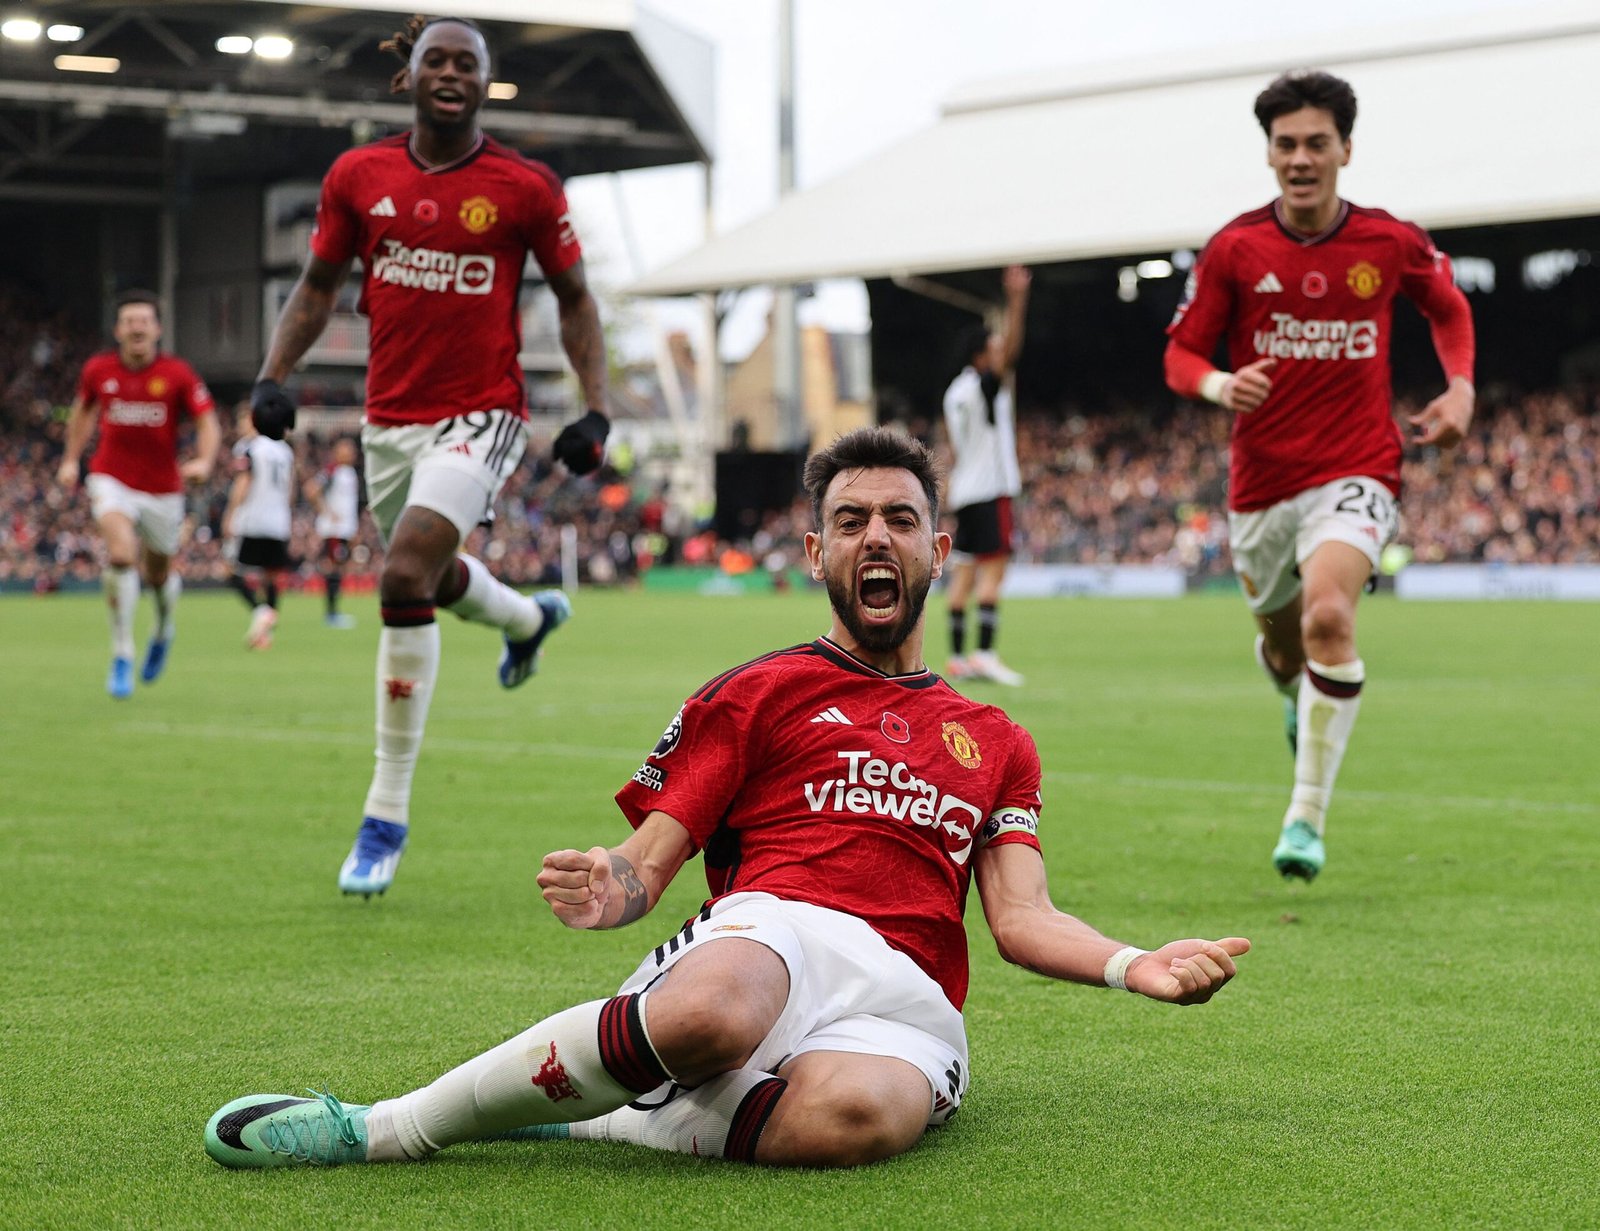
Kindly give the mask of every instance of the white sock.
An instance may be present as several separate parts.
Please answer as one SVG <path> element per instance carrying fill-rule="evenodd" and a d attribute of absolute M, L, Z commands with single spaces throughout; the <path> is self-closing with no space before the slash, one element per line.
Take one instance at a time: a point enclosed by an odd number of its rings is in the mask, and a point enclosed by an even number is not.
<path fill-rule="evenodd" d="M 110 566 L 102 574 L 102 585 L 107 599 L 113 655 L 119 658 L 131 659 L 134 653 L 133 626 L 140 589 L 140 580 L 134 568 Z"/>
<path fill-rule="evenodd" d="M 602 1057 L 601 1035 L 616 1036 L 618 1014 L 627 1015 L 629 996 L 589 1002 L 553 1015 L 519 1035 L 448 1072 L 429 1085 L 397 1099 L 376 1102 L 368 1118 L 368 1161 L 419 1160 L 453 1143 L 492 1137 L 516 1128 L 588 1118 L 622 1108 L 642 1092 L 620 1084 Z"/>
<path fill-rule="evenodd" d="M 462 619 L 501 628 L 512 640 L 526 640 L 538 632 L 544 621 L 543 611 L 534 600 L 495 579 L 480 560 L 463 554 L 457 557 L 467 569 L 468 581 L 465 593 L 447 608 Z"/>
<path fill-rule="evenodd" d="M 175 616 L 177 603 L 182 590 L 182 579 L 175 569 L 170 569 L 162 586 L 153 589 L 157 619 L 157 639 L 169 641 L 175 636 Z"/>
<path fill-rule="evenodd" d="M 601 1117 L 572 1125 L 570 1131 L 572 1139 L 623 1141 L 660 1150 L 710 1157 L 723 1157 L 727 1150 L 730 1128 L 754 1089 L 777 1080 L 770 1073 L 753 1069 L 741 1069 L 720 1075 L 692 1090 L 677 1089 L 671 1101 L 645 1111 L 628 1105 Z M 754 1137 L 747 1144 L 751 1156 L 771 1105 L 760 1108 L 760 1122 L 741 1126 L 742 1133 Z M 745 1121 L 755 1108 L 745 1108 Z"/>
<path fill-rule="evenodd" d="M 1259 665 L 1279 694 L 1291 702 L 1297 701 L 1303 672 L 1297 672 L 1286 679 L 1280 678 L 1268 662 L 1265 652 L 1265 635 L 1258 634 L 1255 643 L 1255 655 Z"/>
<path fill-rule="evenodd" d="M 436 621 L 419 625 L 382 627 L 378 652 L 376 687 L 376 761 L 374 774 L 364 806 L 364 815 L 407 826 L 411 785 L 440 661 L 440 634 Z"/>
<path fill-rule="evenodd" d="M 1364 665 L 1360 660 L 1330 665 L 1308 660 L 1298 697 L 1298 730 L 1294 789 L 1284 823 L 1297 819 L 1310 821 L 1320 835 L 1323 831 L 1329 799 L 1360 707 L 1360 689 L 1364 679 Z"/>

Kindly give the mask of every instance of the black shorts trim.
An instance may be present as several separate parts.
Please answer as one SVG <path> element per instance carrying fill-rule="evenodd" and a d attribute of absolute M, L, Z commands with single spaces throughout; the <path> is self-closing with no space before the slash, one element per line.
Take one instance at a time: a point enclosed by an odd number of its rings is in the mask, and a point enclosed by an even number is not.
<path fill-rule="evenodd" d="M 245 536 L 240 541 L 238 561 L 241 566 L 277 570 L 289 567 L 289 544 L 287 540 Z"/>
<path fill-rule="evenodd" d="M 1007 556 L 1010 552 L 1011 521 L 1009 497 L 1000 497 L 994 500 L 979 502 L 956 510 L 955 515 L 957 525 L 954 541 L 954 550 L 981 558 Z"/>

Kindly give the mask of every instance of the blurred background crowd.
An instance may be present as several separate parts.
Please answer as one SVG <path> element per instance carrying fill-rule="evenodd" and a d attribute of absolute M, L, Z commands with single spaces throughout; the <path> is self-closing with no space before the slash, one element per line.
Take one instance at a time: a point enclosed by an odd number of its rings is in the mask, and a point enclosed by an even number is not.
<path fill-rule="evenodd" d="M 1018 431 L 1024 487 L 1016 515 L 1016 560 L 1046 563 L 1159 563 L 1181 566 L 1196 583 L 1230 574 L 1226 529 L 1227 415 L 1213 407 L 1129 405 L 1025 408 Z M 1421 562 L 1600 563 L 1600 388 L 1533 391 L 1485 390 L 1468 440 L 1457 451 L 1410 450 L 1405 464 L 1401 539 Z M 746 540 L 719 540 L 708 510 L 684 512 L 661 483 L 630 458 L 579 480 L 551 468 L 547 439 L 533 438 L 520 471 L 506 487 L 494 525 L 476 532 L 469 547 L 513 585 L 559 582 L 563 526 L 573 527 L 572 556 L 588 584 L 624 584 L 661 565 L 698 565 L 735 573 L 759 569 L 781 578 L 799 563 L 811 513 L 803 500 L 768 514 Z M 55 482 L 67 408 L 83 361 L 99 344 L 24 292 L 0 284 L 0 585 L 43 592 L 96 580 L 100 550 L 85 495 L 65 493 Z M 220 525 L 230 479 L 223 464 L 209 487 L 189 493 L 190 524 L 179 561 L 189 583 L 221 582 L 228 572 Z M 382 548 L 365 518 L 347 576 L 353 589 L 376 580 Z M 300 504 L 291 549 L 304 581 L 316 584 L 312 509 Z M 332 437 L 295 436 L 303 479 L 329 466 Z M 907 425 L 931 444 L 942 443 L 935 413 Z M 225 442 L 231 448 L 235 408 L 223 407 Z M 1415 412 L 1417 404 L 1401 399 L 1396 416 Z"/>

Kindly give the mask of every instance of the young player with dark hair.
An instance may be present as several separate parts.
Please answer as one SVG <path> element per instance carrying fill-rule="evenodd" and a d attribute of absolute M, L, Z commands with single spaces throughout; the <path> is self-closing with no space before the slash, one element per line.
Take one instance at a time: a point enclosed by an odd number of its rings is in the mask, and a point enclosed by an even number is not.
<path fill-rule="evenodd" d="M 252 399 L 257 423 L 293 420 L 294 405 L 281 386 L 325 327 L 351 262 L 359 256 L 365 268 L 361 304 L 372 325 L 363 447 L 370 510 L 387 545 L 380 583 L 382 621 L 376 675 L 376 765 L 355 844 L 338 873 L 345 893 L 382 894 L 391 883 L 408 838 L 411 786 L 440 660 L 437 608 L 502 631 L 505 643 L 497 674 L 503 687 L 516 688 L 536 671 L 542 642 L 571 612 L 559 589 L 525 596 L 494 578 L 483 563 L 459 550 L 470 531 L 489 517 L 499 490 L 521 461 L 527 434 L 518 306 L 524 262 L 531 252 L 557 298 L 562 342 L 590 411 L 557 435 L 554 456 L 579 474 L 599 465 L 607 432 L 605 355 L 598 310 L 588 287 L 562 187 L 554 173 L 484 135 L 478 122 L 490 78 L 489 48 L 474 23 L 446 18 L 414 22 L 387 44 L 406 61 L 393 86 L 413 94 L 415 128 L 340 155 L 324 180 L 308 261 L 281 314 Z"/>
<path fill-rule="evenodd" d="M 937 527 L 937 480 L 930 455 L 917 443 L 886 429 L 861 429 L 810 458 L 804 476 L 817 518 L 805 546 L 813 576 L 826 584 L 832 616 L 828 634 L 721 673 L 692 695 L 617 799 L 635 832 L 618 846 L 547 854 L 537 881 L 556 916 L 576 930 L 622 927 L 644 917 L 690 857 L 703 852 L 711 899 L 696 917 L 646 956 L 616 996 L 569 1007 L 413 1092 L 366 1107 L 324 1096 L 248 1095 L 217 1110 L 203 1134 L 207 1153 L 228 1167 L 420 1160 L 454 1143 L 514 1135 L 603 1139 L 768 1165 L 854 1166 L 902 1153 L 956 1112 L 970 1080 L 962 1009 L 969 979 L 963 908 L 973 881 L 1003 958 L 1048 976 L 1186 1005 L 1206 1001 L 1232 977 L 1247 939 L 1176 940 L 1151 953 L 1106 937 L 1052 906 L 1038 837 L 1041 769 L 1033 740 L 1000 710 L 962 697 L 923 663 L 924 601 L 951 547 Z"/>
<path fill-rule="evenodd" d="M 1325 866 L 1324 826 L 1328 801 L 1357 716 L 1366 671 L 1355 642 L 1356 604 L 1396 531 L 1403 440 L 1391 414 L 1390 339 L 1394 299 L 1405 294 L 1427 318 L 1448 388 L 1411 419 L 1416 443 L 1447 448 L 1459 443 L 1473 415 L 1474 332 L 1469 304 L 1453 283 L 1449 261 L 1422 229 L 1377 209 L 1353 205 L 1337 195 L 1338 172 L 1349 163 L 1357 100 L 1348 83 L 1325 72 L 1298 72 L 1281 75 L 1260 94 L 1255 107 L 1281 193 L 1275 201 L 1230 221 L 1204 248 L 1170 329 L 1165 361 L 1167 383 L 1180 396 L 1205 398 L 1234 413 L 1229 482 L 1230 538 L 1235 569 L 1258 627 L 1256 658 L 1284 699 L 1287 731 L 1295 753 L 1294 787 L 1272 862 L 1280 873 L 1310 881 Z M 1211 358 L 1225 336 L 1232 371 L 1216 369 Z"/>
<path fill-rule="evenodd" d="M 110 612 L 112 655 L 106 690 L 113 699 L 126 699 L 133 691 L 133 624 L 142 576 L 156 600 L 156 621 L 141 668 L 141 680 L 151 684 L 162 674 L 174 636 L 181 577 L 172 564 L 184 522 L 184 483 L 203 484 L 210 479 L 221 438 L 210 393 L 188 363 L 159 349 L 162 330 L 158 301 L 153 292 L 125 291 L 117 300 L 114 329 L 117 348 L 94 355 L 85 363 L 67 422 L 65 446 L 56 481 L 71 493 L 80 481 L 81 459 L 98 424 L 98 438 L 87 481 L 91 510 L 107 549 L 107 566 L 101 577 Z M 196 456 L 178 463 L 180 417 L 192 417 L 196 430 Z"/>

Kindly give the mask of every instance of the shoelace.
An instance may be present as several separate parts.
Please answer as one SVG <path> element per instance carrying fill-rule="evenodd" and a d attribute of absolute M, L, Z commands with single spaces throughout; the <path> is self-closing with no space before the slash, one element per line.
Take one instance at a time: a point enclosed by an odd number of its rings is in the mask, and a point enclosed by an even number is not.
<path fill-rule="evenodd" d="M 307 1092 L 323 1104 L 320 1109 L 298 1108 L 271 1120 L 266 1126 L 263 1136 L 268 1149 L 274 1152 L 291 1155 L 300 1161 L 338 1161 L 340 1144 L 347 1148 L 360 1146 L 362 1141 L 354 1122 L 338 1099 L 326 1091 L 319 1092 L 312 1089 Z"/>
<path fill-rule="evenodd" d="M 356 852 L 359 859 L 368 862 L 378 862 L 394 854 L 394 849 L 387 838 L 374 826 L 363 824 L 358 833 Z"/>

